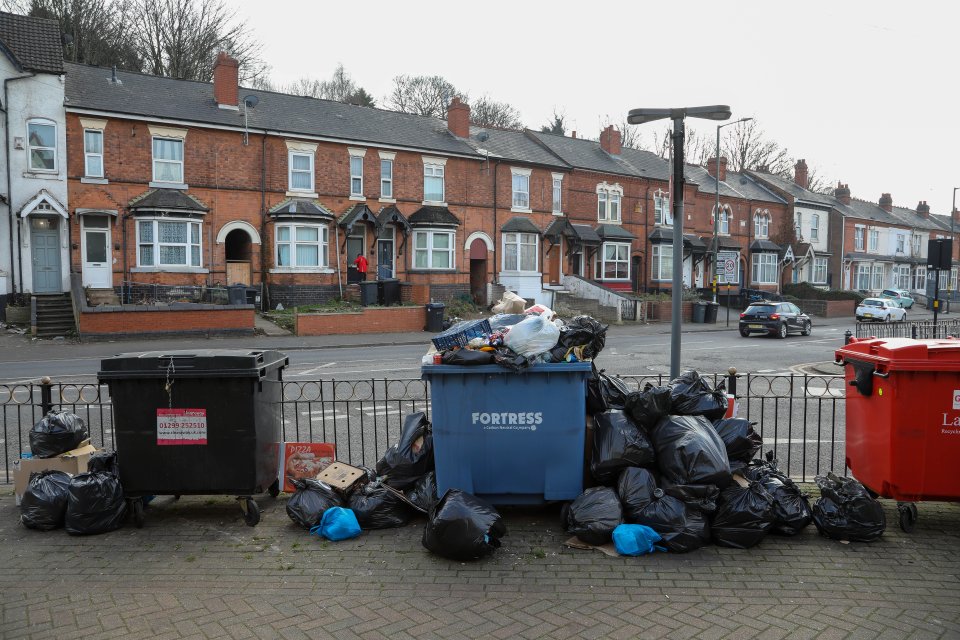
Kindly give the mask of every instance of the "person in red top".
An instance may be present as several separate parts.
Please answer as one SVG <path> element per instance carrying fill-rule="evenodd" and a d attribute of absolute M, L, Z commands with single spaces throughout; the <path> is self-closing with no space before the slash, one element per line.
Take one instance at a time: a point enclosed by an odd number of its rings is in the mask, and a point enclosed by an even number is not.
<path fill-rule="evenodd" d="M 368 262 L 362 253 L 358 253 L 356 258 L 354 264 L 357 268 L 360 280 L 366 280 L 366 275 L 368 267 Z"/>

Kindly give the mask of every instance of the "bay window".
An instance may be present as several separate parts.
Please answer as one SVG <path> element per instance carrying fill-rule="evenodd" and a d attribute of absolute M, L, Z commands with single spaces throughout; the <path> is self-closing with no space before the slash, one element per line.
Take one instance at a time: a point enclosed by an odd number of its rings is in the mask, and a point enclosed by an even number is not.
<path fill-rule="evenodd" d="M 155 136 L 152 141 L 153 151 L 153 181 L 180 184 L 184 182 L 183 161 L 183 139 L 164 138 Z"/>
<path fill-rule="evenodd" d="M 911 281 L 910 272 L 910 267 L 907 265 L 901 265 L 897 267 L 897 272 L 894 286 L 901 289 L 909 289 Z"/>
<path fill-rule="evenodd" d="M 914 284 L 913 289 L 917 291 L 924 291 L 926 286 L 926 267 L 916 267 L 914 274 Z"/>
<path fill-rule="evenodd" d="M 865 291 L 870 289 L 870 265 L 866 264 L 859 264 L 857 267 L 855 283 L 855 289 Z"/>
<path fill-rule="evenodd" d="M 752 281 L 757 284 L 777 284 L 777 269 L 778 255 L 774 253 L 754 253 L 752 256 Z"/>
<path fill-rule="evenodd" d="M 884 282 L 884 269 L 882 264 L 873 264 L 873 270 L 872 289 L 878 290 L 882 290 L 884 287 L 883 280 Z"/>
<path fill-rule="evenodd" d="M 37 171 L 48 171 L 53 172 L 57 170 L 57 133 L 56 126 L 53 122 L 45 121 L 29 121 L 27 125 L 27 149 L 29 169 Z"/>
<path fill-rule="evenodd" d="M 538 268 L 538 235 L 531 233 L 503 233 L 504 248 L 503 271 L 509 271 L 537 272 Z"/>
<path fill-rule="evenodd" d="M 138 219 L 137 224 L 137 264 L 141 267 L 202 267 L 201 255 L 201 223 L 196 221 L 165 219 Z"/>
<path fill-rule="evenodd" d="M 813 282 L 816 284 L 827 284 L 827 272 L 828 260 L 824 257 L 818 257 L 814 259 L 813 268 Z"/>
<path fill-rule="evenodd" d="M 454 269 L 454 232 L 439 230 L 415 230 L 413 234 L 414 238 L 414 269 Z"/>
<path fill-rule="evenodd" d="M 608 242 L 603 244 L 602 249 L 602 262 L 600 266 L 600 272 L 603 280 L 627 280 L 629 277 L 629 262 L 630 244 L 626 243 L 618 243 Z"/>
<path fill-rule="evenodd" d="M 672 244 L 663 243 L 653 244 L 651 261 L 652 271 L 652 279 L 656 281 L 668 281 L 672 280 L 673 274 L 673 248 Z"/>
<path fill-rule="evenodd" d="M 306 269 L 326 268 L 328 264 L 328 228 L 324 225 L 290 223 L 292 224 L 278 224 L 275 228 L 276 264 L 277 268 Z"/>

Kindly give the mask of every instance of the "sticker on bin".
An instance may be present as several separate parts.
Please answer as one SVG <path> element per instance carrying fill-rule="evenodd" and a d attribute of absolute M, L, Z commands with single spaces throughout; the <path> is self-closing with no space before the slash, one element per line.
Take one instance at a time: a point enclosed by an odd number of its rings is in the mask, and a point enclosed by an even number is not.
<path fill-rule="evenodd" d="M 207 445 L 207 422 L 206 409 L 157 408 L 157 445 Z"/>
<path fill-rule="evenodd" d="M 960 409 L 960 390 L 953 390 L 953 409 Z"/>

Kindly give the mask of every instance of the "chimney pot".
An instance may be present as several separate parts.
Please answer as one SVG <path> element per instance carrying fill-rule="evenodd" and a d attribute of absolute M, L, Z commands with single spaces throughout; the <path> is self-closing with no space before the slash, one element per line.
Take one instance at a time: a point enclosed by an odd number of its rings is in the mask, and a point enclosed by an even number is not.
<path fill-rule="evenodd" d="M 239 91 L 238 87 L 239 77 L 239 62 L 226 53 L 221 51 L 218 55 L 214 65 L 214 97 L 217 104 L 229 107 L 239 107 Z"/>
<path fill-rule="evenodd" d="M 577 139 L 577 133 L 574 129 L 571 133 L 571 137 L 575 139 L 576 137 Z"/>
<path fill-rule="evenodd" d="M 929 218 L 930 214 L 930 208 L 926 201 L 920 201 L 917 206 L 917 214 L 921 217 L 925 218 Z"/>
<path fill-rule="evenodd" d="M 794 168 L 794 183 L 802 188 L 807 189 L 809 184 L 808 169 L 805 159 L 799 159 Z"/>
<path fill-rule="evenodd" d="M 837 188 L 833 191 L 836 198 L 846 205 L 849 205 L 851 201 L 851 197 L 849 188 L 847 184 L 844 184 L 838 181 Z"/>
<path fill-rule="evenodd" d="M 879 206 L 883 209 L 888 212 L 892 212 L 892 198 L 890 193 L 883 193 L 880 198 L 879 202 Z"/>
<path fill-rule="evenodd" d="M 459 99 L 459 97 L 454 97 L 447 110 L 447 117 L 448 129 L 452 134 L 462 138 L 468 138 L 470 134 L 469 132 L 470 122 L 470 107 Z"/>
<path fill-rule="evenodd" d="M 609 125 L 601 132 L 600 139 L 600 145 L 603 150 L 613 155 L 620 155 L 622 147 L 620 131 L 616 129 L 613 125 Z"/>

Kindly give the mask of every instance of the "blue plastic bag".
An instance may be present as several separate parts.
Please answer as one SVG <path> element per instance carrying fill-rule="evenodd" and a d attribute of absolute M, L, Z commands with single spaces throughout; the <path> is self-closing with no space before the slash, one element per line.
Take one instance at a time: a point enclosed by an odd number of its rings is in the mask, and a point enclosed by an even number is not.
<path fill-rule="evenodd" d="M 620 524 L 612 532 L 613 541 L 618 554 L 629 556 L 637 556 L 660 551 L 666 552 L 667 548 L 654 544 L 662 539 L 658 533 L 648 526 L 635 524 Z"/>
<path fill-rule="evenodd" d="M 334 541 L 346 540 L 360 535 L 361 529 L 354 512 L 350 509 L 342 507 L 329 507 L 324 513 L 319 524 L 311 528 L 310 532 L 324 538 Z"/>

